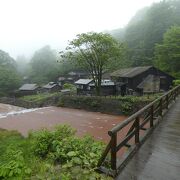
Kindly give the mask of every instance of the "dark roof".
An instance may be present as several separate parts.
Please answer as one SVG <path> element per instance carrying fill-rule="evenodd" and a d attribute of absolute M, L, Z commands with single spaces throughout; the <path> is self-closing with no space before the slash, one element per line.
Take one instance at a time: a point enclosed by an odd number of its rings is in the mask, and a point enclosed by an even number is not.
<path fill-rule="evenodd" d="M 152 67 L 153 66 L 141 66 L 143 67 L 138 67 L 126 68 L 118 70 L 112 73 L 111 72 L 111 77 L 126 77 L 130 78 L 142 73 L 142 72 L 146 71 Z"/>
<path fill-rule="evenodd" d="M 48 89 L 50 89 L 56 86 L 57 86 L 57 84 L 53 82 L 50 82 L 44 86 L 43 87 L 43 88 Z"/>
<path fill-rule="evenodd" d="M 34 90 L 38 88 L 37 84 L 26 84 L 22 85 L 19 89 L 20 90 L 29 91 Z"/>

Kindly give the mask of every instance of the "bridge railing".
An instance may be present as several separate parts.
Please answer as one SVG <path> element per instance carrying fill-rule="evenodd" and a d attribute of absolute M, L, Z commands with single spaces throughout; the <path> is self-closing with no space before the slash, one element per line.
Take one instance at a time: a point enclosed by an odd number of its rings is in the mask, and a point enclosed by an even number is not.
<path fill-rule="evenodd" d="M 145 140 L 152 131 L 155 126 L 156 126 L 163 115 L 167 110 L 169 106 L 176 98 L 180 93 L 180 86 L 176 87 L 157 99 L 146 106 L 131 116 L 121 123 L 117 125 L 108 132 L 109 137 L 110 135 L 110 140 L 98 163 L 99 170 L 112 175 L 115 176 L 117 172 L 121 170 L 136 151 Z M 109 164 L 111 168 L 105 168 L 105 163 L 107 167 Z M 109 155 L 110 152 L 110 157 Z"/>

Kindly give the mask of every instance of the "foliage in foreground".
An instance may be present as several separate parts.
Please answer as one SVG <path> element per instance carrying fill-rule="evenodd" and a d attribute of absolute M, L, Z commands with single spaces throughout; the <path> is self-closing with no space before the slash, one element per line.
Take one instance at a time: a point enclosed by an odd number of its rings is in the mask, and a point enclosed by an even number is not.
<path fill-rule="evenodd" d="M 61 125 L 56 127 L 53 131 L 48 131 L 47 129 L 43 129 L 39 131 L 30 133 L 28 138 L 23 138 L 18 132 L 12 131 L 0 130 L 0 149 L 1 153 L 0 158 L 0 180 L 3 179 L 53 179 L 71 180 L 72 179 L 78 180 L 101 179 L 112 179 L 106 176 L 96 173 L 95 170 L 97 162 L 105 146 L 100 142 L 95 141 L 92 137 L 86 136 L 88 137 L 79 138 L 75 136 L 75 130 L 67 125 Z"/>

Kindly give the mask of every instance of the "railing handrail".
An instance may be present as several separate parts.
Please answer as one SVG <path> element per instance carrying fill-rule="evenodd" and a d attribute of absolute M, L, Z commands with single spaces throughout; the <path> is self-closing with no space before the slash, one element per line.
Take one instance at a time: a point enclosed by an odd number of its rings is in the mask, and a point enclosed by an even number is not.
<path fill-rule="evenodd" d="M 146 138 L 152 131 L 154 127 L 158 124 L 159 118 L 163 116 L 164 112 L 163 110 L 168 109 L 171 102 L 176 99 L 176 98 L 180 93 L 180 85 L 174 88 L 166 93 L 147 105 L 146 106 L 135 113 L 121 123 L 120 123 L 110 130 L 108 133 L 110 137 L 110 140 L 103 154 L 98 163 L 98 167 L 102 168 L 102 165 L 106 158 L 109 152 L 111 151 L 111 169 L 110 171 L 105 168 L 101 171 L 112 172 L 113 176 L 116 174 L 117 170 L 125 166 L 123 165 L 127 160 L 129 156 L 131 156 L 132 153 L 136 151 L 136 148 L 141 147 L 140 146 Z M 128 155 L 126 154 L 125 158 L 121 161 L 120 166 L 119 164 L 117 168 L 117 152 L 124 146 L 129 148 L 130 147 L 131 147 Z M 131 125 L 129 130 L 125 136 L 123 135 L 124 138 L 119 143 L 117 137 L 117 135 L 123 128 L 131 123 L 132 122 L 134 123 Z M 144 130 L 147 132 L 143 135 L 144 136 L 140 138 L 140 130 Z M 128 143 L 134 136 L 135 144 L 133 145 L 132 143 Z M 150 126 L 151 127 L 144 127 L 148 122 Z"/>
<path fill-rule="evenodd" d="M 118 124 L 109 131 L 108 132 L 109 135 L 112 136 L 112 134 L 117 133 L 119 131 L 131 122 L 134 121 L 135 118 L 142 114 L 142 113 L 153 105 L 155 104 L 168 95 L 172 92 L 179 88 L 180 88 L 180 84 L 179 86 L 177 86 L 169 91 L 163 95 L 161 96 L 157 99 L 147 105 L 146 106 L 135 113 L 122 122 Z"/>

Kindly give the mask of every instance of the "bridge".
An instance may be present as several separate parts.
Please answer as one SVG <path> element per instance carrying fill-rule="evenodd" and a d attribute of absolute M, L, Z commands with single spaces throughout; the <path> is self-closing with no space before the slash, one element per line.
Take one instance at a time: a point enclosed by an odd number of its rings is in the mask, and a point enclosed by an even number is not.
<path fill-rule="evenodd" d="M 162 96 L 146 106 L 112 129 L 108 133 L 110 137 L 110 140 L 98 164 L 99 170 L 108 174 L 116 178 L 116 180 L 176 180 L 180 178 L 180 100 L 179 96 L 180 92 L 180 87 L 179 85 Z M 124 137 L 123 135 L 123 131 L 128 132 Z"/>

